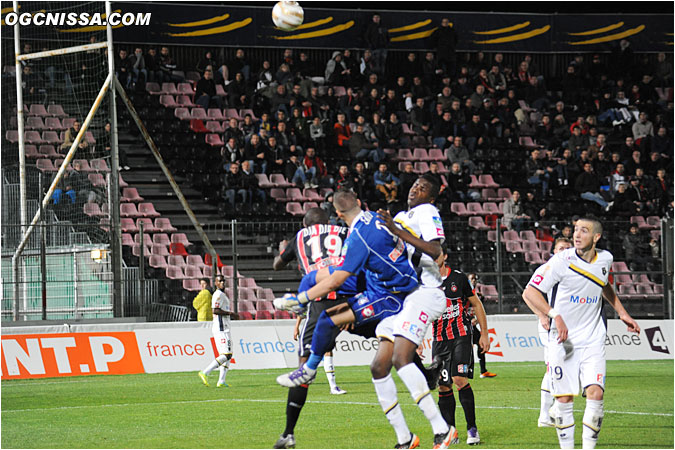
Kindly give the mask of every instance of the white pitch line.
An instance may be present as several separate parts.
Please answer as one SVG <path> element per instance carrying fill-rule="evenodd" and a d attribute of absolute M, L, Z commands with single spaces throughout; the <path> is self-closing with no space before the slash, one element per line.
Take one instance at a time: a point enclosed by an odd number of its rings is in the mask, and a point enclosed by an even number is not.
<path fill-rule="evenodd" d="M 212 399 L 210 400 L 195 400 L 168 402 L 126 403 L 115 404 L 93 405 L 67 406 L 51 408 L 11 409 L 2 409 L 2 413 L 23 412 L 37 412 L 67 410 L 107 407 L 132 407 L 152 405 L 168 405 L 225 402 L 273 403 L 286 403 L 286 400 L 262 399 Z M 369 402 L 333 401 L 325 401 L 315 400 L 307 403 L 338 405 L 371 406 L 379 406 L 379 403 Z M 656 416 L 673 417 L 673 413 L 656 413 L 625 411 L 616 411 L 606 410 L 605 413 L 614 414 Z M 539 408 L 530 407 L 508 406 L 475 406 L 479 409 L 496 409 L 519 410 L 539 410 Z M 403 406 L 418 407 L 413 404 L 401 404 Z M 585 410 L 576 408 L 575 412 L 581 412 Z"/>

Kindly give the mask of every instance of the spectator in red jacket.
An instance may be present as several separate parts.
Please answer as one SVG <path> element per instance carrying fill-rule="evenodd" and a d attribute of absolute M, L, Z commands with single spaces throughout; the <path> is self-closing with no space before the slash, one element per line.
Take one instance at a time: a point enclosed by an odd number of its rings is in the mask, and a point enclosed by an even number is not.
<path fill-rule="evenodd" d="M 329 178 L 327 169 L 322 159 L 317 156 L 314 148 L 308 148 L 303 159 L 303 164 L 308 172 L 312 167 L 316 167 L 316 181 L 311 181 L 311 187 L 330 186 L 333 184 L 333 180 L 330 176 Z"/>
<path fill-rule="evenodd" d="M 348 150 L 348 145 L 347 141 L 351 138 L 352 133 L 349 125 L 346 121 L 346 117 L 344 113 L 340 112 L 337 116 L 337 121 L 334 125 L 334 130 L 337 140 L 337 146 L 341 149 Z"/>

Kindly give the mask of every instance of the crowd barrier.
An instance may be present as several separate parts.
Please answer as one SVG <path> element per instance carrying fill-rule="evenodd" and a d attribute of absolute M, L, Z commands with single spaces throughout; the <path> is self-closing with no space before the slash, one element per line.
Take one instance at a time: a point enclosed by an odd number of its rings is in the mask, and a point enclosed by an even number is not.
<path fill-rule="evenodd" d="M 213 360 L 216 353 L 210 322 L 173 322 L 169 323 L 139 323 L 13 327 L 2 327 L 2 380 L 89 375 L 110 375 L 194 371 L 200 370 Z M 232 321 L 232 334 L 234 354 L 232 369 L 292 368 L 297 365 L 298 342 L 292 339 L 294 320 L 264 321 Z M 607 358 L 613 360 L 673 359 L 673 320 L 643 320 L 639 322 L 642 330 L 639 335 L 627 332 L 626 327 L 621 321 L 609 319 L 606 342 Z M 489 332 L 492 347 L 489 353 L 489 361 L 542 361 L 543 347 L 539 339 L 534 316 L 489 316 Z M 334 354 L 335 364 L 340 366 L 369 364 L 378 347 L 377 339 L 366 339 L 344 332 L 338 338 Z M 430 363 L 432 335 L 430 329 L 423 343 L 425 362 Z"/>

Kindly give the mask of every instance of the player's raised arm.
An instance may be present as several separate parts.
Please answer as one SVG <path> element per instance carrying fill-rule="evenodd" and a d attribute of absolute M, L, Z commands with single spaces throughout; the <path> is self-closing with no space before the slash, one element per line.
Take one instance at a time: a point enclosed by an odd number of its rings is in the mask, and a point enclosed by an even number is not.
<path fill-rule="evenodd" d="M 407 243 L 414 246 L 417 250 L 430 256 L 435 260 L 441 255 L 441 244 L 439 240 L 426 241 L 413 235 L 408 231 L 397 226 L 389 212 L 381 208 L 378 212 L 379 219 L 383 222 L 391 233 L 400 238 Z"/>
<path fill-rule="evenodd" d="M 607 284 L 603 289 L 603 296 L 608 303 L 614 308 L 617 313 L 619 317 L 628 327 L 628 331 L 638 333 L 640 332 L 640 328 L 636 321 L 627 313 L 611 284 Z"/>
<path fill-rule="evenodd" d="M 273 269 L 276 271 L 281 270 L 286 267 L 289 261 L 293 259 L 295 256 L 294 252 L 288 253 L 284 256 L 288 248 L 289 242 L 286 240 L 282 240 L 279 245 L 279 255 L 274 258 L 273 265 Z"/>

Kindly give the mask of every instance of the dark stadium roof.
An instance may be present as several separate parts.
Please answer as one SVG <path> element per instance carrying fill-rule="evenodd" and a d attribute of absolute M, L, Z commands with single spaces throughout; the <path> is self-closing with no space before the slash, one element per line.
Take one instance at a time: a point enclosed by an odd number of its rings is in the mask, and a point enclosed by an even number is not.
<path fill-rule="evenodd" d="M 628 1 L 594 1 L 572 2 L 530 1 L 513 2 L 507 1 L 481 1 L 447 2 L 437 1 L 415 2 L 411 9 L 411 2 L 405 1 L 340 2 L 310 1 L 300 1 L 302 6 L 313 8 L 334 9 L 387 10 L 446 11 L 467 11 L 538 13 L 546 14 L 567 13 L 587 13 L 591 14 L 608 13 L 624 13 L 628 14 L 657 13 L 672 14 L 674 10 L 674 3 L 670 1 L 644 2 Z M 247 1 L 241 2 L 209 2 L 223 5 L 250 6 L 264 7 L 273 5 L 274 2 L 259 2 Z"/>

